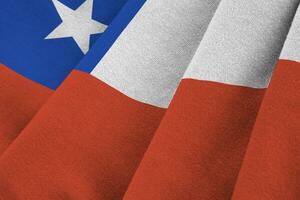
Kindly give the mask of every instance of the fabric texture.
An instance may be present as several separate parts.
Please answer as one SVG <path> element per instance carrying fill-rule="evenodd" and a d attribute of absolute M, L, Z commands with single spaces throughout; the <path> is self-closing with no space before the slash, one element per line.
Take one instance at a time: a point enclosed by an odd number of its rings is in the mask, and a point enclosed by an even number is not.
<path fill-rule="evenodd" d="M 48 0 L 29 3 L 14 0 L 1 3 L 0 10 L 0 68 L 0 199 L 7 200 L 294 200 L 300 199 L 300 62 L 300 15 L 299 0 L 252 0 L 248 1 L 234 0 L 73 0 Z"/>
<path fill-rule="evenodd" d="M 19 13 L 23 19 L 22 20 L 30 19 L 36 16 L 38 17 L 37 21 L 26 21 L 27 31 L 34 33 L 24 39 L 23 43 L 28 43 L 32 46 L 22 46 L 19 50 L 23 52 L 15 51 L 13 53 L 8 49 L 0 48 L 0 63 L 8 63 L 8 66 L 0 65 L 2 73 L 0 73 L 0 87 L 1 91 L 0 104 L 1 108 L 0 117 L 0 154 L 4 151 L 33 117 L 54 91 L 53 85 L 57 85 L 61 82 L 83 57 L 82 53 L 72 53 L 73 50 L 78 50 L 79 47 L 75 46 L 59 54 L 63 57 L 57 57 L 56 53 L 61 52 L 62 44 L 55 40 L 51 41 L 41 38 L 41 30 L 35 31 L 36 23 L 41 23 L 38 21 L 48 16 L 50 11 L 54 16 L 64 13 L 61 10 L 54 13 L 51 12 L 57 8 L 67 10 L 75 15 L 75 11 L 58 1 L 34 2 L 31 7 L 44 6 L 48 8 L 43 12 L 37 11 L 25 13 L 26 9 Z M 124 0 L 118 1 L 113 0 L 109 3 L 99 0 L 83 2 L 77 6 L 84 14 L 88 12 L 97 13 L 91 17 L 96 17 L 104 18 L 110 22 L 124 4 Z M 12 10 L 11 4 L 15 4 L 16 0 L 5 3 L 0 12 L 0 24 L 6 27 L 5 31 L 0 31 L 0 41 L 5 40 L 14 40 L 12 46 L 16 38 L 15 34 L 20 34 L 23 38 L 22 32 L 11 34 L 16 24 L 10 25 L 15 19 L 3 21 Z M 103 51 L 112 45 L 103 41 L 102 37 L 112 39 L 120 34 L 120 30 L 114 30 L 116 25 L 112 25 L 108 33 L 104 32 L 97 36 L 97 41 L 91 39 L 90 46 L 95 45 L 95 51 L 99 49 Z M 137 4 L 131 0 L 124 7 L 128 14 L 122 15 L 122 19 L 114 19 L 127 25 L 137 11 L 143 4 L 144 0 L 140 0 Z M 106 6 L 110 5 L 105 14 L 98 11 L 99 5 Z M 69 35 L 69 29 L 62 29 L 59 34 L 65 35 Z M 35 50 L 31 56 L 26 56 L 23 51 L 30 51 Z M 43 53 L 47 52 L 47 59 L 40 55 L 36 55 L 35 52 Z M 29 6 L 24 2 L 19 5 L 18 9 Z M 67 26 L 76 26 L 71 21 Z M 48 27 L 50 24 L 43 24 L 42 28 Z M 90 28 L 86 28 L 85 32 L 91 32 Z M 54 46 L 47 48 L 49 42 Z M 74 1 L 73 3 L 66 5 L 74 5 Z M 6 36 L 6 32 L 11 33 Z M 58 40 L 64 40 L 63 38 L 59 38 Z M 130 9 L 126 8 L 130 5 Z M 89 39 L 89 35 L 85 38 Z M 71 44 L 63 44 L 67 46 Z"/>

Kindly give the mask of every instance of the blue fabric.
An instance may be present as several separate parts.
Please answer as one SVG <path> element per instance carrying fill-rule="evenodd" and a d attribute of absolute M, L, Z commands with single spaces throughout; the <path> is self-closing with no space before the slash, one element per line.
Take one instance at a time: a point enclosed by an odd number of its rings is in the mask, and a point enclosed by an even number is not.
<path fill-rule="evenodd" d="M 128 1 L 120 11 L 119 13 L 112 22 L 108 28 L 97 41 L 92 48 L 87 54 L 80 62 L 76 68 L 82 71 L 89 73 L 93 70 L 109 49 L 118 37 L 126 27 L 145 2 L 147 0 L 128 0 Z"/>
<path fill-rule="evenodd" d="M 32 80 L 52 89 L 56 89 L 59 85 L 69 73 L 78 63 L 84 55 L 73 39 L 74 38 L 63 38 L 48 40 L 44 38 L 50 33 L 62 22 L 51 0 L 6 0 L 0 2 L 0 62 L 4 64 L 16 72 Z M 93 19 L 107 25 L 109 25 L 115 16 L 128 0 L 94 0 L 93 11 Z M 75 11 L 85 0 L 61 0 L 59 1 Z M 91 44 L 96 41 L 99 36 L 104 34 L 96 34 L 91 37 Z"/>

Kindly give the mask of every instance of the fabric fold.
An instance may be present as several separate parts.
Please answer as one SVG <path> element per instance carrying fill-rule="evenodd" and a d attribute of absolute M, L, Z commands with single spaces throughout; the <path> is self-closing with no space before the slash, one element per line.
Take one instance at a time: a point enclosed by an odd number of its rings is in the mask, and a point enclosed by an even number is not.
<path fill-rule="evenodd" d="M 71 71 L 85 55 L 72 36 L 76 35 L 78 31 L 83 35 L 79 38 L 81 46 L 86 51 L 94 44 L 97 39 L 105 34 L 99 24 L 104 23 L 106 28 L 118 13 L 127 0 L 117 0 L 107 1 L 99 0 L 71 1 L 63 3 L 57 0 L 37 1 L 30 3 L 24 1 L 12 0 L 1 3 L 0 16 L 0 43 L 2 44 L 0 48 L 0 62 L 5 64 L 0 66 L 0 156 L 14 140 L 55 90 Z M 84 30 L 78 30 L 78 20 L 84 16 L 83 23 L 87 24 L 91 21 L 99 26 L 87 26 Z M 54 34 L 52 39 L 45 38 L 55 26 L 60 27 L 61 23 L 66 26 Z M 103 43 L 103 48 L 111 45 Z M 98 33 L 91 36 L 87 33 Z M 67 25 L 62 22 L 67 19 Z"/>
<path fill-rule="evenodd" d="M 224 0 L 220 4 L 180 84 L 178 89 L 135 174 L 123 199 L 128 200 L 145 200 L 160 199 L 164 200 L 185 199 L 230 199 L 232 194 L 253 126 L 271 76 L 274 65 L 277 60 L 292 21 L 299 2 L 295 1 L 246 1 Z"/>
<path fill-rule="evenodd" d="M 299 35 L 300 31 L 300 9 L 298 8 L 290 30 L 281 53 L 269 86 L 264 98 L 253 130 L 236 186 L 234 191 L 233 200 L 242 199 L 248 200 L 265 199 L 272 199 L 276 200 L 283 199 L 295 200 L 300 198 L 300 149 L 299 145 L 300 141 L 299 133 L 300 127 L 299 121 L 300 115 L 300 97 L 299 93 L 300 87 L 300 48 L 299 50 L 300 39 Z"/>
<path fill-rule="evenodd" d="M 219 1 L 177 0 L 148 0 L 142 7 L 104 56 L 96 65 L 90 74 L 79 70 L 74 70 L 67 79 L 51 97 L 11 146 L 6 150 L 0 160 L 0 198 L 15 200 L 24 199 L 121 199 L 124 194 L 133 175 L 164 114 L 181 78 L 190 62 L 214 13 Z M 88 59 L 98 60 L 97 53 L 90 52 L 99 50 L 95 47 L 89 52 L 97 57 L 86 56 Z M 81 61 L 84 65 L 91 62 Z M 82 65 L 77 68 L 82 70 Z"/>

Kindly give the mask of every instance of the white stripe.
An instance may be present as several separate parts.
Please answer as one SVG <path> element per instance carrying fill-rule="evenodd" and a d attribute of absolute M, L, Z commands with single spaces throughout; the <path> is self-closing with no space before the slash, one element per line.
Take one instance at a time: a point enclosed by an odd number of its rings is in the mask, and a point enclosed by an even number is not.
<path fill-rule="evenodd" d="M 280 59 L 284 59 L 291 60 L 295 61 L 300 62 L 300 7 L 298 7 L 297 11 L 295 16 L 291 27 L 286 40 L 283 47 L 282 51 L 280 55 Z"/>
<path fill-rule="evenodd" d="M 167 107 L 174 93 L 181 78 L 197 48 L 202 37 L 213 15 L 219 0 L 148 0 L 117 40 L 112 47 L 104 57 L 98 64 L 91 74 L 112 86 L 126 95 L 139 101 L 160 107 Z"/>
<path fill-rule="evenodd" d="M 198 49 L 184 77 L 218 82 L 256 88 L 267 88 L 274 65 L 277 60 L 288 31 L 292 20 L 298 5 L 299 0 L 222 0 Z"/>

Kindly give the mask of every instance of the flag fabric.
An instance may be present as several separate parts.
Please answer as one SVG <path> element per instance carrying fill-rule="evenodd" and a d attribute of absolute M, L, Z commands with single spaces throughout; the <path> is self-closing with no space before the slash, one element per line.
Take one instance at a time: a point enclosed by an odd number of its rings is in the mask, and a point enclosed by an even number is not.
<path fill-rule="evenodd" d="M 38 72 L 19 71 L 9 66 L 26 66 L 27 59 L 8 60 L 14 56 L 13 48 L 2 54 L 0 49 L 0 60 L 10 68 L 1 65 L 5 78 L 0 85 L 0 90 L 5 92 L 0 98 L 0 111 L 12 101 L 18 113 L 11 109 L 0 115 L 0 135 L 11 129 L 18 137 L 10 137 L 13 141 L 0 157 L 0 199 L 9 200 L 37 199 L 54 200 L 122 200 L 212 200 L 255 200 L 261 199 L 283 200 L 298 200 L 300 196 L 299 168 L 300 158 L 299 133 L 300 129 L 299 68 L 300 21 L 299 0 L 255 0 L 247 1 L 225 0 L 150 0 L 106 1 L 98 13 L 107 13 L 109 6 L 114 19 L 108 24 L 96 17 L 91 21 L 83 11 L 91 7 L 90 0 L 83 1 L 53 0 L 51 6 L 60 14 L 61 22 L 50 27 L 42 42 L 59 42 L 67 33 L 69 41 L 61 41 L 63 46 L 73 41 L 72 53 L 79 51 L 82 59 L 74 60 L 63 77 L 72 71 L 65 80 L 45 79 Z M 82 23 L 88 24 L 91 31 L 106 31 L 87 42 L 87 33 L 79 33 Z M 16 27 L 7 17 L 13 13 L 0 8 L 0 15 L 6 16 L 0 22 Z M 33 42 L 27 42 L 37 54 L 41 52 Z M 14 121 L 4 121 L 12 112 L 16 116 Z M 16 87 L 24 99 L 15 99 Z M 94 10 L 102 5 L 94 1 Z M 24 8 L 31 9 L 35 7 L 27 4 Z M 40 62 L 48 62 L 42 56 Z M 20 118 L 19 114 L 30 113 Z M 40 11 L 34 11 L 29 12 L 33 15 Z M 37 73 L 35 80 L 31 73 Z M 37 95 L 31 104 L 31 97 Z M 23 105 L 17 108 L 20 101 Z M 69 24 L 74 21 L 75 26 Z"/>
<path fill-rule="evenodd" d="M 165 116 L 156 132 L 154 137 L 137 170 L 124 199 L 129 200 L 141 200 L 162 199 L 166 200 L 181 199 L 230 199 L 256 117 L 274 66 L 284 41 L 297 6 L 297 1 L 290 1 L 283 6 L 281 1 L 241 1 L 229 0 L 221 2 L 195 55 L 184 76 Z M 265 10 L 275 10 L 272 15 Z"/>
<path fill-rule="evenodd" d="M 38 110 L 62 81 L 76 65 L 92 45 L 103 33 L 116 15 L 122 7 L 126 0 L 111 0 L 107 1 L 101 0 L 80 0 L 72 1 L 68 0 L 60 1 L 56 0 L 36 1 L 29 3 L 25 1 L 12 0 L 1 2 L 0 17 L 0 62 L 7 66 L 0 65 L 0 153 L 2 153 L 31 119 Z"/>
<path fill-rule="evenodd" d="M 37 84 L 31 81 L 16 73 L 2 64 L 0 64 L 0 106 L 0 153 L 1 155 L 4 151 L 26 125 L 38 110 L 44 103 L 52 93 L 52 90 L 43 86 Z"/>
<path fill-rule="evenodd" d="M 300 125 L 299 121 L 300 117 L 300 67 L 300 51 L 299 47 L 300 39 L 300 8 L 298 8 L 288 35 L 283 48 L 269 87 L 263 100 L 251 137 L 239 176 L 234 192 L 233 199 L 249 199 L 253 200 L 260 199 L 299 199 L 300 195 L 300 150 L 299 146 L 300 142 L 299 129 L 300 131 Z"/>
<path fill-rule="evenodd" d="M 155 0 L 146 2 L 104 56 L 94 67 L 91 72 L 87 73 L 77 69 L 73 71 L 1 157 L 0 170 L 0 198 L 9 199 L 121 199 L 155 131 L 159 124 L 183 74 L 195 52 L 219 2 L 208 0 L 203 1 L 193 0 L 182 1 L 167 0 L 163 1 Z M 95 62 L 99 57 L 88 56 L 77 67 L 81 69 L 88 63 Z M 88 54 L 94 55 L 98 41 Z"/>

